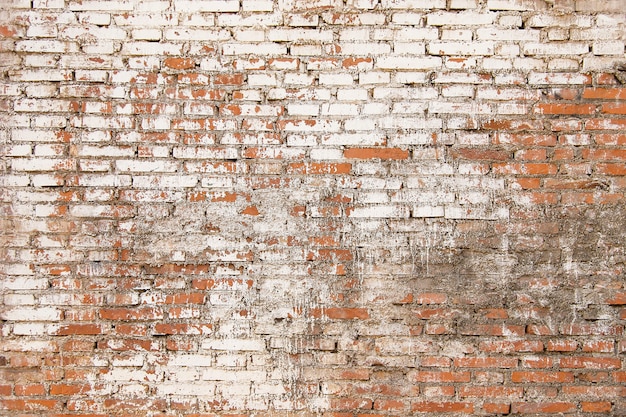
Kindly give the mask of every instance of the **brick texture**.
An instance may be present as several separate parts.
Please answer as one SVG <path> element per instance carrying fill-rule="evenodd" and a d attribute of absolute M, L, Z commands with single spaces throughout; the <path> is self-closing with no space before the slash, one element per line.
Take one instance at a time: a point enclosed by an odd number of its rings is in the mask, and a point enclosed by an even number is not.
<path fill-rule="evenodd" d="M 154 417 L 277 416 L 370 417 L 420 415 L 501 415 L 626 416 L 626 83 L 626 3 L 618 0 L 3 0 L 0 15 L 0 415 L 10 417 Z"/>

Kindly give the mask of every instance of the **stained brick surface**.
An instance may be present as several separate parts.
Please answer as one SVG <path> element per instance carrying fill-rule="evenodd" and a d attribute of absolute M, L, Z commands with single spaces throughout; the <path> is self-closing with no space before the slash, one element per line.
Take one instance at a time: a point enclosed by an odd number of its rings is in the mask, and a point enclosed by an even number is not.
<path fill-rule="evenodd" d="M 626 67 L 626 3 L 622 0 L 2 0 L 0 22 L 0 415 L 10 417 L 149 417 L 276 416 L 373 417 L 419 415 L 626 415 L 626 275 Z"/>

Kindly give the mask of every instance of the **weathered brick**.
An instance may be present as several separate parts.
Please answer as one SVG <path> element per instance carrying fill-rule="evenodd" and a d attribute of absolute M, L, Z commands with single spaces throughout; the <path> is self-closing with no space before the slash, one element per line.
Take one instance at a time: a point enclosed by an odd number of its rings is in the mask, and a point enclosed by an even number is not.
<path fill-rule="evenodd" d="M 622 398 L 625 302 L 619 254 L 624 241 L 625 144 L 622 19 L 619 1 L 559 0 L 203 0 L 193 1 L 15 0 L 0 17 L 0 66 L 6 78 L 0 83 L 0 179 L 1 275 L 0 408 L 10 415 L 70 416 L 143 415 L 154 409 L 163 414 L 258 414 L 380 417 L 411 414 L 622 414 Z"/>

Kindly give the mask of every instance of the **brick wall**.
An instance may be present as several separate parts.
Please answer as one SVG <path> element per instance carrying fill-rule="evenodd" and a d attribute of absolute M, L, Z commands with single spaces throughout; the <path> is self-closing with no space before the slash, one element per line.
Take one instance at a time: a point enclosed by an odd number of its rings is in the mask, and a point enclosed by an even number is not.
<path fill-rule="evenodd" d="M 4 0 L 0 16 L 1 255 L 0 260 L 0 415 L 13 417 L 208 416 L 296 416 L 357 417 L 424 415 L 626 415 L 626 287 L 626 111 L 625 0 L 164 0 Z"/>

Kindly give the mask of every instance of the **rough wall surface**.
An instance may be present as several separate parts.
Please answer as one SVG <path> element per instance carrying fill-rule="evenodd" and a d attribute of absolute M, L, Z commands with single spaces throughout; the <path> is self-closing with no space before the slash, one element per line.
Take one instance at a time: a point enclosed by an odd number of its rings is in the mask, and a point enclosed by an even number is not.
<path fill-rule="evenodd" d="M 88 0 L 5 0 L 0 14 L 1 270 L 0 414 L 4 416 L 299 416 L 360 417 L 422 415 L 626 415 L 626 292 L 624 275 L 626 266 L 626 109 L 625 2 L 621 0 L 172 0 L 164 1 Z"/>

